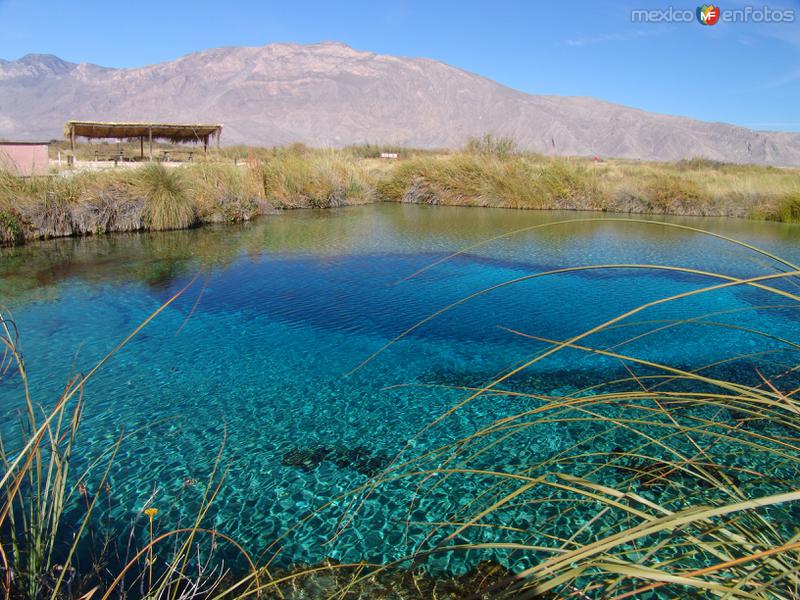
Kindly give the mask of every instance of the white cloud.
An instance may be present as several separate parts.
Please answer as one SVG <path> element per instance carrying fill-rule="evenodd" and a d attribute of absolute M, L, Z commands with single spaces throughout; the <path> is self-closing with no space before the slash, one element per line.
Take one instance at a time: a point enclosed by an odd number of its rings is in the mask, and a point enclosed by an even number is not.
<path fill-rule="evenodd" d="M 636 29 L 625 32 L 609 33 L 568 39 L 565 43 L 570 46 L 577 47 L 585 46 L 603 43 L 630 41 L 643 38 L 659 36 L 672 30 L 672 28 L 654 27 L 654 28 L 645 30 L 641 29 Z"/>
<path fill-rule="evenodd" d="M 752 91 L 761 91 L 780 88 L 791 84 L 800 83 L 800 69 L 790 71 L 776 78 L 762 83 L 751 90 Z"/>

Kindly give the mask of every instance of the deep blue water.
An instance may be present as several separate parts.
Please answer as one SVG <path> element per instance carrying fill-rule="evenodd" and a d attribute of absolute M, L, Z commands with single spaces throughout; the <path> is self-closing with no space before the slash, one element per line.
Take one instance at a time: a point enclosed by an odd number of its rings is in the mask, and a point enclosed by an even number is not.
<path fill-rule="evenodd" d="M 693 274 L 634 268 L 579 271 L 528 280 L 475 297 L 421 326 L 353 374 L 348 373 L 387 342 L 433 312 L 476 291 L 520 277 L 554 269 L 591 264 L 661 264 L 750 277 L 787 270 L 774 261 L 726 241 L 663 226 L 613 221 L 559 225 L 500 239 L 443 262 L 407 281 L 401 279 L 465 246 L 529 225 L 597 215 L 381 205 L 334 210 L 289 213 L 245 225 L 176 232 L 48 241 L 0 251 L 0 292 L 18 327 L 35 400 L 50 406 L 72 374 L 87 371 L 158 306 L 195 278 L 189 289 L 94 376 L 85 389 L 86 408 L 78 445 L 86 463 L 106 450 L 123 430 L 128 433 L 112 469 L 105 518 L 121 528 L 132 521 L 153 494 L 160 511 L 156 525 L 164 529 L 191 522 L 224 435 L 223 465 L 229 470 L 207 520 L 258 555 L 310 511 L 368 481 L 412 439 L 403 456 L 410 458 L 469 434 L 506 415 L 538 405 L 532 398 L 488 396 L 479 398 L 418 437 L 420 430 L 466 396 L 461 386 L 480 386 L 544 349 L 544 343 L 514 335 L 508 329 L 556 340 L 566 339 L 647 302 L 711 285 L 719 280 Z M 581 343 L 688 370 L 748 353 L 748 357 L 711 368 L 709 372 L 756 384 L 756 368 L 771 377 L 798 363 L 796 351 L 782 340 L 796 341 L 800 314 L 794 301 L 748 286 L 727 288 L 650 308 Z M 479 490 L 480 481 L 468 477 L 447 479 L 411 504 L 416 478 L 388 483 L 369 495 L 344 533 L 330 541 L 349 503 L 341 499 L 282 540 L 278 564 L 314 563 L 326 558 L 386 562 L 400 558 L 424 540 L 431 523 L 452 518 Z M 536 394 L 566 394 L 627 375 L 619 360 L 567 348 L 508 380 L 503 387 Z M 585 423 L 540 425 L 513 438 L 501 451 L 489 451 L 474 464 L 508 470 L 535 463 L 567 449 L 594 429 Z M 800 227 L 719 219 L 671 219 L 743 240 L 795 261 L 800 261 Z M 13 442 L 16 412 L 23 403 L 17 378 L 7 376 L 0 384 L 3 435 Z M 554 504 L 534 509 L 526 505 L 507 512 L 508 523 L 530 525 L 559 509 Z M 432 558 L 430 566 L 458 573 L 482 557 L 473 553 Z M 630 442 L 617 430 L 595 442 L 605 450 Z M 695 317 L 702 319 L 616 345 L 669 322 Z M 516 567 L 528 564 L 526 557 L 498 552 L 492 556 Z M 765 284 L 797 293 L 798 280 L 784 279 Z M 487 542 L 492 532 L 474 534 Z"/>

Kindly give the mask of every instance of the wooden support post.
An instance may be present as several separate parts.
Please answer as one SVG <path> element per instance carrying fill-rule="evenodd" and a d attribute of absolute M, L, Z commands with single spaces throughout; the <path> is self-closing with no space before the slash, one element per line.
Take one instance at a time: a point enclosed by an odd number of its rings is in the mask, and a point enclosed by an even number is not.
<path fill-rule="evenodd" d="M 153 157 L 152 134 L 152 128 L 148 128 L 149 148 L 149 161 L 151 161 L 152 163 Z"/>
<path fill-rule="evenodd" d="M 140 136 L 140 157 L 143 161 L 144 155 L 144 136 Z"/>
<path fill-rule="evenodd" d="M 220 147 L 220 143 L 221 131 L 222 130 L 218 129 L 215 134 L 216 140 L 216 146 L 218 150 Z"/>
<path fill-rule="evenodd" d="M 74 157 L 75 151 L 75 136 L 74 125 L 70 125 L 70 145 L 71 151 Z"/>
<path fill-rule="evenodd" d="M 203 137 L 204 141 L 204 154 L 207 154 L 209 140 L 209 136 L 207 135 Z"/>

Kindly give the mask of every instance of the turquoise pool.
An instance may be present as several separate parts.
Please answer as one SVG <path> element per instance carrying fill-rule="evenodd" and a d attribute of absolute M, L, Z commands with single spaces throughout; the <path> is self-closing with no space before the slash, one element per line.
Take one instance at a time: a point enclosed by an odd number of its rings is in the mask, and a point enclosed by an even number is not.
<path fill-rule="evenodd" d="M 717 280 L 695 274 L 636 268 L 577 271 L 527 280 L 480 295 L 427 322 L 352 373 L 361 362 L 411 326 L 441 308 L 479 290 L 534 273 L 583 265 L 661 264 L 751 278 L 787 269 L 773 260 L 726 241 L 687 230 L 615 220 L 563 224 L 500 238 L 440 263 L 410 279 L 404 278 L 462 248 L 520 228 L 566 219 L 599 218 L 603 215 L 395 205 L 375 205 L 323 211 L 293 211 L 240 226 L 46 241 L 0 252 L 0 296 L 17 324 L 35 400 L 51 405 L 73 373 L 87 371 L 163 302 L 192 281 L 187 291 L 97 373 L 85 388 L 86 408 L 78 445 L 87 463 L 105 451 L 124 430 L 127 434 L 110 475 L 110 491 L 102 506 L 105 526 L 125 530 L 153 495 L 161 530 L 191 523 L 224 435 L 223 465 L 228 472 L 206 521 L 257 555 L 275 556 L 275 564 L 315 563 L 324 560 L 392 562 L 444 536 L 430 524 L 459 518 L 482 488 L 478 477 L 396 479 L 358 497 L 355 511 L 348 497 L 338 500 L 290 532 L 290 527 L 317 508 L 379 475 L 402 449 L 404 461 L 468 435 L 506 415 L 538 406 L 536 399 L 518 396 L 482 396 L 423 432 L 423 428 L 467 396 L 466 387 L 481 386 L 544 349 L 545 343 L 514 334 L 511 330 L 561 341 L 644 303 L 710 285 Z M 797 351 L 782 340 L 797 340 L 800 311 L 787 299 L 739 285 L 653 307 L 626 320 L 623 326 L 583 340 L 588 346 L 608 348 L 673 320 L 711 316 L 639 337 L 619 347 L 619 352 L 685 369 L 718 362 L 709 372 L 751 384 L 798 364 Z M 504 388 L 529 394 L 562 395 L 628 375 L 620 360 L 567 348 L 511 377 Z M 603 434 L 602 422 L 542 423 L 477 457 L 470 465 L 501 470 L 519 469 L 561 453 L 589 434 Z M 660 219 L 733 237 L 800 262 L 800 226 L 717 219 Z M 536 558 L 509 550 L 437 554 L 426 561 L 428 569 L 458 574 L 486 557 L 520 570 Z M 564 531 L 583 523 L 581 515 L 559 515 L 558 503 L 510 505 L 501 517 L 511 526 L 533 531 L 545 516 Z M 3 436 L 12 441 L 22 397 L 16 377 L 0 381 Z M 631 443 L 620 430 L 596 437 L 595 448 L 607 451 Z M 462 532 L 462 541 L 492 541 L 492 530 Z M 799 282 L 790 278 L 770 283 L 778 288 L 797 291 Z M 739 361 L 719 362 L 745 353 Z"/>

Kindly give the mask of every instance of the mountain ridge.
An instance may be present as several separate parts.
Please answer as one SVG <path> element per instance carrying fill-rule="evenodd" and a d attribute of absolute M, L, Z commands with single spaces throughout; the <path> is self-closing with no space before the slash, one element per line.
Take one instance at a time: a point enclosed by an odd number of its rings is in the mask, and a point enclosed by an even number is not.
<path fill-rule="evenodd" d="M 681 116 L 654 113 L 585 96 L 534 95 L 510 88 L 483 76 L 428 58 L 402 57 L 357 50 L 340 42 L 328 41 L 309 45 L 288 43 L 210 48 L 169 61 L 133 68 L 117 68 L 65 61 L 54 55 L 30 54 L 14 61 L 0 60 L 0 137 L 18 139 L 59 137 L 66 120 L 223 122 L 223 143 L 274 145 L 301 142 L 316 146 L 340 146 L 357 143 L 373 143 L 430 148 L 454 148 L 463 145 L 469 137 L 489 133 L 512 136 L 522 148 L 547 154 L 615 157 L 652 160 L 674 160 L 698 157 L 729 162 L 800 166 L 800 133 L 749 130 L 732 124 L 699 121 Z"/>

